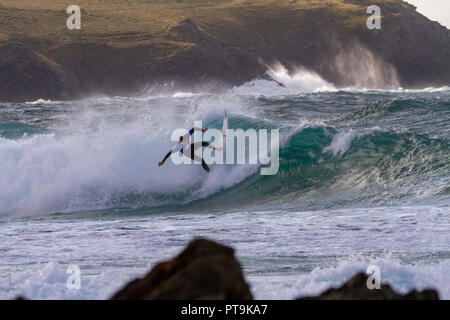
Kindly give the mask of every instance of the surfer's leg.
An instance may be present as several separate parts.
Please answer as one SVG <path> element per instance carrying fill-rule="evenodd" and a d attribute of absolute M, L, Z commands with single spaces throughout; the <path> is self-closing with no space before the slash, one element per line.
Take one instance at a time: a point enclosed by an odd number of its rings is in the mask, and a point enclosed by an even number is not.
<path fill-rule="evenodd" d="M 209 173 L 210 170 L 208 166 L 205 162 L 203 158 L 200 157 L 195 154 L 195 150 L 205 145 L 202 143 L 194 143 L 196 144 L 191 144 L 191 147 L 190 158 L 195 161 L 201 162 L 202 166 L 205 171 Z"/>
<path fill-rule="evenodd" d="M 202 146 L 202 144 L 200 143 L 192 143 L 191 146 L 190 155 L 189 155 L 192 160 L 196 161 L 201 163 L 203 159 L 197 155 L 195 153 L 196 150 Z"/>
<path fill-rule="evenodd" d="M 205 171 L 209 173 L 210 169 L 209 168 L 205 162 L 203 158 L 202 160 L 202 166 Z"/>
<path fill-rule="evenodd" d="M 209 167 L 208 166 L 205 162 L 203 158 L 202 161 L 202 165 L 203 169 L 209 173 L 210 171 Z M 207 142 L 203 141 L 202 144 L 203 147 L 205 147 L 209 148 L 213 150 L 215 150 L 215 148 Z"/>
<path fill-rule="evenodd" d="M 205 147 L 209 148 L 213 150 L 215 150 L 215 147 L 210 144 L 210 143 L 203 141 L 202 144 L 203 147 Z"/>

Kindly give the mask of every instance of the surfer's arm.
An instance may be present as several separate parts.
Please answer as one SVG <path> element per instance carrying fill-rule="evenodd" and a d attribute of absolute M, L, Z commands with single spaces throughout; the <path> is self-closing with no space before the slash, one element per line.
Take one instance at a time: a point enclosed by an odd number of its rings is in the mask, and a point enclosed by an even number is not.
<path fill-rule="evenodd" d="M 167 153 L 162 161 L 157 164 L 160 166 L 162 166 L 167 159 L 169 158 L 172 153 L 172 150 Z"/>

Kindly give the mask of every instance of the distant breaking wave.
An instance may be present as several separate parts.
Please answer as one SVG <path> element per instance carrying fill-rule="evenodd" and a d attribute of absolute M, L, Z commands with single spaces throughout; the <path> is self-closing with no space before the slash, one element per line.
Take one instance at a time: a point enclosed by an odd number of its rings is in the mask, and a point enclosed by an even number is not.
<path fill-rule="evenodd" d="M 267 76 L 273 80 L 261 79 L 254 80 L 243 85 L 232 89 L 230 93 L 240 95 L 266 96 L 289 95 L 303 93 L 326 91 L 336 91 L 334 85 L 324 80 L 316 73 L 303 69 L 299 69 L 291 73 L 281 64 L 278 64 L 267 71 Z"/>

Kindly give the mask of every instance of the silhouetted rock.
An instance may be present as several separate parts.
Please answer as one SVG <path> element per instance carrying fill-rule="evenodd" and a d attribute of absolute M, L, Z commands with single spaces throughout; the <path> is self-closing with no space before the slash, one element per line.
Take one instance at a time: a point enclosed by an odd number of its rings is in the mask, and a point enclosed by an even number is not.
<path fill-rule="evenodd" d="M 183 252 L 173 259 L 158 265 L 142 279 L 137 279 L 131 282 L 113 296 L 112 299 L 227 299 L 247 300 L 252 298 L 249 288 L 243 277 L 240 265 L 234 257 L 234 250 L 205 239 L 196 239 L 189 244 Z"/>
<path fill-rule="evenodd" d="M 302 297 L 298 300 L 438 300 L 439 298 L 438 294 L 435 290 L 427 289 L 423 291 L 419 291 L 413 290 L 404 295 L 396 292 L 387 284 L 381 284 L 381 289 L 368 289 L 367 282 L 368 278 L 364 273 L 360 273 L 354 276 L 339 288 L 332 288 L 327 290 L 318 296 L 316 297 Z"/>

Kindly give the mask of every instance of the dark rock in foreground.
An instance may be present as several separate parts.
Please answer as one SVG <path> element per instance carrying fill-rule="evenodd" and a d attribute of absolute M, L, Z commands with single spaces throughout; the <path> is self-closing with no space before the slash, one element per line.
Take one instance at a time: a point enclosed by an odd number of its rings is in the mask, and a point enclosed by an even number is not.
<path fill-rule="evenodd" d="M 198 239 L 191 242 L 181 254 L 171 260 L 158 265 L 142 279 L 137 279 L 131 282 L 113 296 L 112 299 L 225 299 L 247 300 L 252 298 L 249 288 L 243 277 L 240 265 L 234 257 L 233 249 L 202 239 Z"/>
<path fill-rule="evenodd" d="M 413 290 L 404 295 L 398 293 L 393 290 L 389 284 L 382 284 L 380 289 L 368 289 L 367 284 L 368 277 L 364 273 L 360 273 L 354 276 L 340 287 L 338 288 L 332 288 L 327 290 L 317 297 L 303 297 L 298 300 L 438 300 L 439 298 L 438 294 L 435 290 L 427 289 L 423 291 L 419 291 Z"/>

